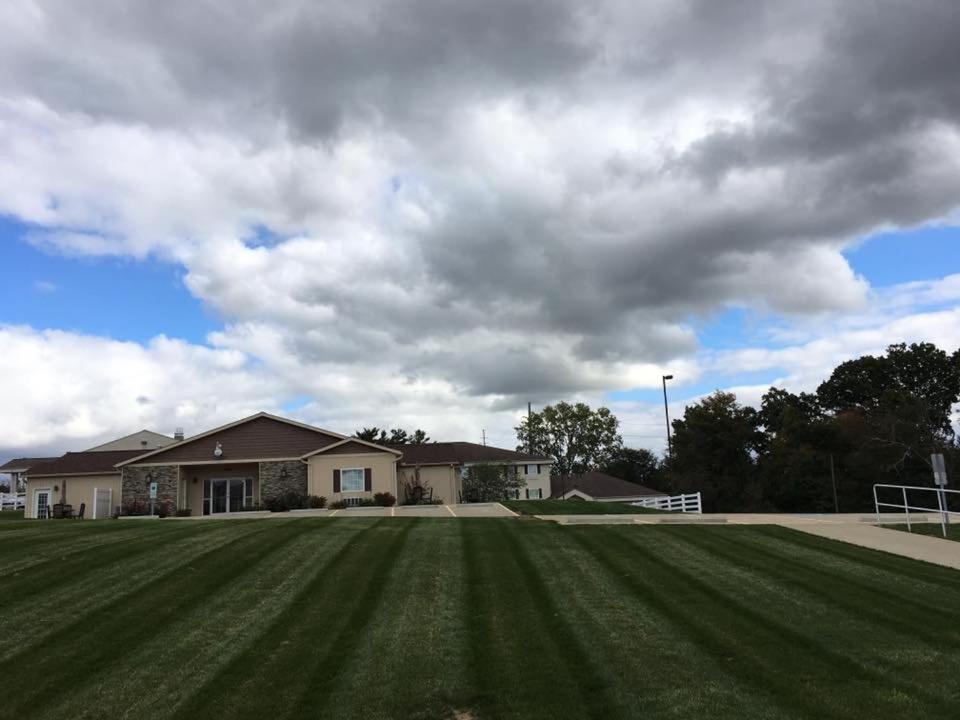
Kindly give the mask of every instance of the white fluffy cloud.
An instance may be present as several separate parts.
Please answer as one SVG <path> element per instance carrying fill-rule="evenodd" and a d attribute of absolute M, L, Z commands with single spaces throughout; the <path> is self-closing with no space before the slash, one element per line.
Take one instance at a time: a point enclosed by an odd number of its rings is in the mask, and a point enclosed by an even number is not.
<path fill-rule="evenodd" d="M 848 265 L 841 250 L 871 230 L 932 222 L 956 210 L 960 196 L 960 114 L 954 86 L 956 6 L 948 2 L 882 3 L 876 12 L 824 3 L 719 4 L 712 2 L 496 2 L 469 4 L 424 0 L 341 2 L 128 3 L 124 14 L 59 0 L 14 0 L 0 9 L 0 213 L 32 224 L 25 242 L 66 256 L 121 256 L 182 266 L 186 287 L 225 322 L 203 348 L 164 338 L 142 347 L 73 334 L 6 328 L 13 348 L 4 377 L 71 386 L 71 403 L 58 405 L 42 391 L 22 398 L 17 421 L 0 446 L 16 448 L 128 430 L 131 425 L 210 424 L 248 409 L 280 409 L 301 398 L 300 416 L 345 431 L 363 423 L 421 425 L 436 435 L 474 437 L 491 424 L 507 445 L 513 420 L 528 400 L 601 399 L 606 391 L 656 387 L 665 366 L 691 380 L 755 355 L 716 356 L 700 347 L 691 320 L 734 306 L 783 316 L 799 359 L 759 350 L 757 365 L 793 367 L 783 377 L 803 383 L 836 356 L 809 336 L 808 318 L 828 318 L 850 332 L 848 350 L 872 345 L 882 332 L 911 334 L 913 328 L 878 316 L 879 297 Z M 945 290 L 916 287 L 898 292 L 899 318 Z M 948 313 L 930 321 L 942 330 L 956 321 Z M 164 380 L 173 367 L 184 381 Z"/>

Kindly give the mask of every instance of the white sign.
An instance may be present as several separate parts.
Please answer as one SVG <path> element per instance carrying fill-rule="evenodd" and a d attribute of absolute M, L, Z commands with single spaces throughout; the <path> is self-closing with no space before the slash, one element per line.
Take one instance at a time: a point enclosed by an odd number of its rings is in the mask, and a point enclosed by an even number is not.
<path fill-rule="evenodd" d="M 150 499 L 156 499 L 157 495 L 158 483 L 156 482 L 151 482 L 149 488 L 149 495 Z"/>
<path fill-rule="evenodd" d="M 936 485 L 943 486 L 947 485 L 947 476 L 944 458 L 943 454 L 931 454 L 931 460 L 934 477 L 934 481 Z"/>

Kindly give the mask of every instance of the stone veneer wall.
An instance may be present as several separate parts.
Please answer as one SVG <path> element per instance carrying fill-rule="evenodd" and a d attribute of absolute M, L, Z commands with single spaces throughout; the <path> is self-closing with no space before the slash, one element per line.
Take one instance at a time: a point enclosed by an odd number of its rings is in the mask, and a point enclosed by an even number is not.
<path fill-rule="evenodd" d="M 171 512 L 176 509 L 178 490 L 178 466 L 174 465 L 166 466 L 151 466 L 145 467 L 127 466 L 122 469 L 121 502 L 124 506 L 133 501 L 141 501 L 149 505 L 149 487 L 147 476 L 152 474 L 152 480 L 158 484 L 155 506 L 161 503 L 168 503 L 168 508 Z"/>
<path fill-rule="evenodd" d="M 261 487 L 261 499 L 264 503 L 267 499 L 291 492 L 305 496 L 307 492 L 307 466 L 299 460 L 292 461 L 264 461 L 259 464 L 259 472 Z M 280 477 L 283 469 L 287 471 L 286 478 Z"/>

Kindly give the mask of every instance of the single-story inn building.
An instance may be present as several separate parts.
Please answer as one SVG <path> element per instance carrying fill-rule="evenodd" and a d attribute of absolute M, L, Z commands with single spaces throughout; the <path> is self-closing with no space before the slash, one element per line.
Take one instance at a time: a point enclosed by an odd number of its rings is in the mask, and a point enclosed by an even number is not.
<path fill-rule="evenodd" d="M 354 502 L 386 491 L 401 499 L 412 484 L 428 489 L 433 499 L 453 504 L 461 499 L 463 475 L 472 464 L 491 463 L 512 467 L 526 481 L 518 496 L 521 500 L 550 497 L 551 458 L 466 442 L 441 442 L 418 445 L 380 445 L 263 412 L 188 438 L 173 438 L 145 431 L 81 452 L 71 452 L 28 469 L 26 517 L 39 517 L 41 508 L 62 498 L 76 509 L 84 502 L 88 519 L 110 517 L 117 509 L 150 502 L 150 486 L 157 488 L 154 502 L 172 510 L 190 510 L 194 516 L 236 512 L 288 493 L 322 496 L 330 501 Z"/>
<path fill-rule="evenodd" d="M 576 499 L 587 501 L 622 502 L 634 502 L 655 497 L 667 497 L 668 493 L 656 490 L 598 471 L 590 471 L 580 474 L 554 476 L 551 480 L 552 498 L 565 500 Z"/>

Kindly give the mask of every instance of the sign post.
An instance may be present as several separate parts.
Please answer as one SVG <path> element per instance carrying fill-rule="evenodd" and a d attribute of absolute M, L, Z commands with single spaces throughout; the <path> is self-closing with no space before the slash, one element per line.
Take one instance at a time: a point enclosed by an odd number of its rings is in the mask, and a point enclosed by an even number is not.
<path fill-rule="evenodd" d="M 154 481 L 150 483 L 149 487 L 150 509 L 150 515 L 152 516 L 154 513 L 154 503 L 157 496 L 158 484 Z"/>
<path fill-rule="evenodd" d="M 938 505 L 941 511 L 941 519 L 944 537 L 946 537 L 946 529 L 949 524 L 949 515 L 947 503 L 947 498 L 944 489 L 947 484 L 947 476 L 944 457 L 941 453 L 936 453 L 931 455 L 931 461 L 934 477 L 934 482 L 937 487 Z"/>

